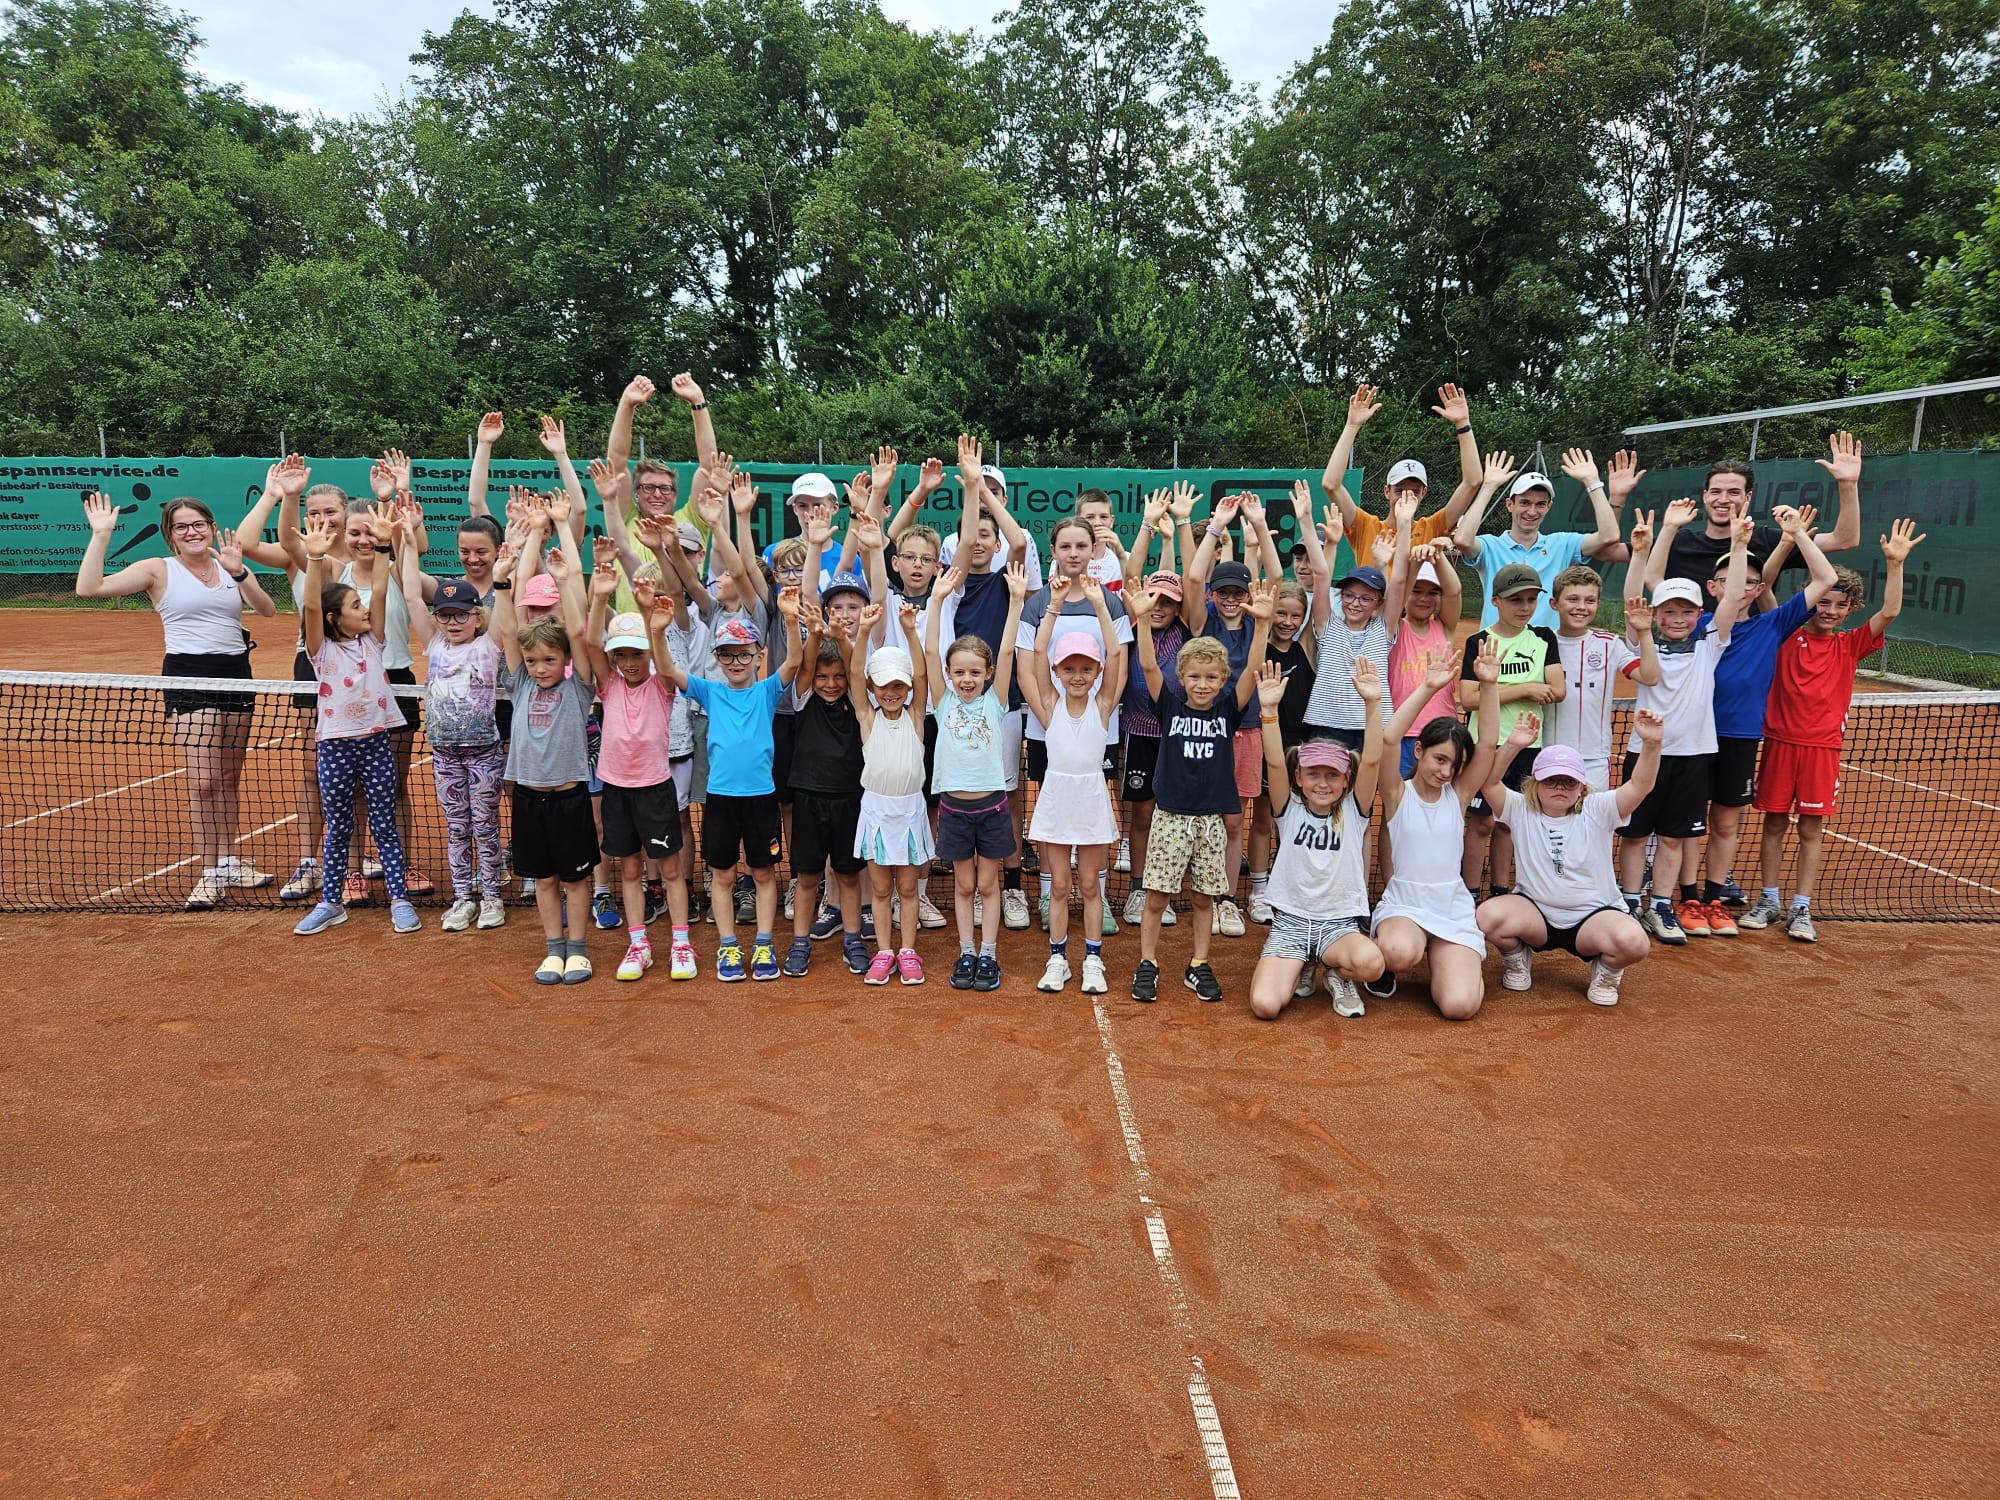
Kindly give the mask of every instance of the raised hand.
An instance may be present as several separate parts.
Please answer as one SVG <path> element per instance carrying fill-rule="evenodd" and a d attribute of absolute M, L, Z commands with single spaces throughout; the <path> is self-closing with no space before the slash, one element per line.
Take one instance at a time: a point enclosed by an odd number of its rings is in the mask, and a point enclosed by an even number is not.
<path fill-rule="evenodd" d="M 394 503 L 394 523 L 403 545 L 413 545 L 417 534 L 424 524 L 421 509 L 407 494 Z"/>
<path fill-rule="evenodd" d="M 412 465 L 406 454 L 398 448 L 392 448 L 384 451 L 382 460 L 394 473 L 396 490 L 409 491 L 411 487 Z"/>
<path fill-rule="evenodd" d="M 1533 745 L 1540 735 L 1541 723 L 1539 716 L 1532 712 L 1523 712 L 1517 719 L 1507 739 L 1507 744 L 1518 750 Z"/>
<path fill-rule="evenodd" d="M 1625 621 L 1628 630 L 1641 635 L 1649 633 L 1653 628 L 1654 613 L 1650 602 L 1641 595 L 1625 599 Z"/>
<path fill-rule="evenodd" d="M 1800 530 L 1798 509 L 1787 505 L 1778 505 L 1773 508 L 1772 519 L 1784 533 L 1795 538 Z"/>
<path fill-rule="evenodd" d="M 1638 467 L 1637 453 L 1629 448 L 1615 452 L 1612 456 L 1606 478 L 1607 496 L 1616 505 L 1623 503 L 1647 471 Z"/>
<path fill-rule="evenodd" d="M 1212 510 L 1211 523 L 1226 528 L 1235 520 L 1241 507 L 1243 496 L 1235 494 L 1225 496 Z"/>
<path fill-rule="evenodd" d="M 898 604 L 897 617 L 899 627 L 907 634 L 915 631 L 921 614 L 919 607 L 905 598 Z"/>
<path fill-rule="evenodd" d="M 511 577 L 518 562 L 522 550 L 520 542 L 510 535 L 497 549 L 492 574 L 493 579 L 503 581 Z"/>
<path fill-rule="evenodd" d="M 926 497 L 940 487 L 943 482 L 943 462 L 933 456 L 924 460 L 920 468 L 916 489 L 919 499 Z"/>
<path fill-rule="evenodd" d="M 560 458 L 567 455 L 566 431 L 563 423 L 544 413 L 540 418 L 540 427 L 539 438 L 542 445 L 551 456 Z"/>
<path fill-rule="evenodd" d="M 1122 596 L 1128 616 L 1134 621 L 1135 627 L 1147 621 L 1159 598 L 1150 590 L 1141 587 L 1125 591 Z"/>
<path fill-rule="evenodd" d="M 1845 484 L 1858 482 L 1862 467 L 1861 444 L 1847 431 L 1834 433 L 1830 439 L 1831 458 L 1815 460 L 1817 464 L 1828 472 L 1839 483 Z"/>
<path fill-rule="evenodd" d="M 1262 665 L 1256 688 L 1259 703 L 1265 712 L 1275 712 L 1281 704 L 1285 695 L 1287 683 L 1284 671 L 1277 663 L 1268 660 Z"/>
<path fill-rule="evenodd" d="M 651 615 L 657 605 L 664 604 L 667 608 L 667 618 L 672 621 L 674 613 L 674 600 L 660 598 L 660 591 L 654 587 L 651 578 L 634 578 L 632 582 L 632 602 L 639 606 L 639 614 Z"/>
<path fill-rule="evenodd" d="M 1519 466 L 1511 454 L 1503 450 L 1490 453 L 1484 457 L 1482 486 L 1490 493 L 1503 488 L 1520 472 Z"/>
<path fill-rule="evenodd" d="M 558 527 L 564 524 L 570 519 L 572 503 L 566 491 L 559 490 L 550 492 L 543 497 L 543 502 L 551 522 Z"/>
<path fill-rule="evenodd" d="M 1076 584 L 1085 600 L 1089 601 L 1093 606 L 1102 601 L 1104 597 L 1104 589 L 1101 581 L 1093 574 L 1086 572 L 1076 580 Z"/>
<path fill-rule="evenodd" d="M 1425 658 L 1425 679 L 1427 695 L 1432 695 L 1451 684 L 1456 678 L 1459 668 L 1451 652 L 1447 649 L 1428 653 Z M 1498 659 L 1496 655 L 1496 678 L 1496 682 Z"/>
<path fill-rule="evenodd" d="M 730 502 L 739 517 L 746 518 L 753 514 L 758 498 L 758 493 L 750 476 L 740 471 L 735 474 L 730 490 Z"/>
<path fill-rule="evenodd" d="M 1893 521 L 1890 534 L 1880 538 L 1880 548 L 1888 562 L 1900 564 L 1904 562 L 1912 549 L 1926 539 L 1927 533 L 1915 534 L 1915 522 L 1907 517 Z"/>
<path fill-rule="evenodd" d="M 795 627 L 800 617 L 801 605 L 799 590 L 796 585 L 788 585 L 779 591 L 777 605 L 780 615 Z"/>
<path fill-rule="evenodd" d="M 1304 479 L 1295 481 L 1290 494 L 1290 501 L 1295 515 L 1299 521 L 1299 530 L 1302 537 L 1311 522 L 1313 505 L 1310 487 Z"/>
<path fill-rule="evenodd" d="M 330 518 L 323 516 L 308 516 L 301 536 L 303 547 L 309 559 L 323 559 L 330 553 L 335 537 L 335 532 Z"/>
<path fill-rule="evenodd" d="M 1588 450 L 1573 447 L 1566 450 L 1562 457 L 1562 472 L 1568 477 L 1574 479 L 1588 487 L 1599 482 L 1599 470 L 1593 454 Z"/>
<path fill-rule="evenodd" d="M 1358 429 L 1366 424 L 1382 407 L 1376 388 L 1364 382 L 1358 385 L 1355 393 L 1348 403 L 1347 426 Z"/>
<path fill-rule="evenodd" d="M 1056 611 L 1069 600 L 1073 580 L 1065 574 L 1057 573 L 1048 580 L 1051 608 Z"/>
<path fill-rule="evenodd" d="M 590 593 L 593 599 L 609 600 L 616 592 L 619 582 L 619 575 L 615 559 L 615 547 L 614 556 L 609 562 L 600 556 L 590 578 Z"/>
<path fill-rule="evenodd" d="M 607 507 L 616 506 L 622 510 L 630 487 L 630 471 L 622 467 L 614 470 L 602 458 L 592 458 L 588 465 L 587 472 L 594 488 Z"/>
<path fill-rule="evenodd" d="M 854 627 L 844 615 L 830 615 L 811 623 L 844 646 L 852 642 L 855 637 Z"/>
<path fill-rule="evenodd" d="M 379 549 L 392 544 L 395 534 L 395 515 L 393 506 L 387 503 L 378 503 L 366 516 L 367 525 Z"/>
<path fill-rule="evenodd" d="M 878 448 L 872 460 L 870 475 L 872 493 L 886 496 L 893 482 L 900 459 L 898 451 L 892 446 L 885 444 Z"/>
<path fill-rule="evenodd" d="M 1474 676 L 1482 685 L 1498 683 L 1502 662 L 1502 658 L 1498 642 L 1489 631 L 1481 640 L 1474 661 Z"/>
<path fill-rule="evenodd" d="M 1395 530 L 1400 533 L 1408 531 L 1415 519 L 1420 502 L 1420 497 L 1406 494 L 1397 499 L 1392 510 Z"/>
<path fill-rule="evenodd" d="M 635 375 L 628 384 L 623 393 L 622 400 L 625 404 L 636 406 L 645 404 L 651 399 L 656 389 L 653 382 L 644 375 Z"/>
<path fill-rule="evenodd" d="M 236 533 L 233 529 L 223 528 L 216 531 L 216 553 L 225 571 L 233 575 L 243 570 L 242 549 Z"/>
<path fill-rule="evenodd" d="M 1654 535 L 1655 513 L 1651 511 L 1635 511 L 1629 539 L 1629 548 L 1634 553 L 1650 548 Z"/>
<path fill-rule="evenodd" d="M 670 382 L 671 389 L 677 397 L 691 404 L 700 404 L 706 400 L 701 386 L 695 381 L 690 372 L 682 372 L 673 376 Z"/>
<path fill-rule="evenodd" d="M 1371 560 L 1376 567 L 1386 571 L 1392 563 L 1398 534 L 1397 528 L 1391 524 L 1379 527 L 1371 543 Z"/>
<path fill-rule="evenodd" d="M 1643 744 L 1657 748 L 1663 740 L 1664 720 L 1660 715 L 1649 710 L 1639 709 L 1634 714 L 1634 728 Z"/>
<path fill-rule="evenodd" d="M 1376 673 L 1372 660 L 1364 655 L 1355 659 L 1352 671 L 1352 683 L 1357 694 L 1367 703 L 1379 703 L 1383 695 L 1383 683 Z"/>
<path fill-rule="evenodd" d="M 301 455 L 293 452 L 273 468 L 277 478 L 277 484 L 282 496 L 296 499 L 302 494 L 309 482 L 310 471 Z"/>
<path fill-rule="evenodd" d="M 983 460 L 983 446 L 978 440 L 967 434 L 960 433 L 957 445 L 958 465 L 969 494 L 983 491 L 980 473 Z"/>
<path fill-rule="evenodd" d="M 1274 615 L 1277 599 L 1277 584 L 1275 580 L 1253 580 L 1246 612 L 1254 619 L 1267 623 Z"/>
<path fill-rule="evenodd" d="M 1262 526 L 1266 524 L 1266 513 L 1264 503 L 1261 497 L 1255 493 L 1246 491 L 1238 496 L 1239 513 L 1247 525 Z"/>
<path fill-rule="evenodd" d="M 1023 563 L 1018 560 L 1009 564 L 1006 570 L 1006 582 L 1011 600 L 1025 601 L 1029 592 L 1028 583 Z"/>
<path fill-rule="evenodd" d="M 93 534 L 109 536 L 118 526 L 119 511 L 106 493 L 93 492 L 85 495 L 83 503 L 87 521 Z"/>
<path fill-rule="evenodd" d="M 1177 524 L 1189 521 L 1199 497 L 1199 492 L 1194 485 L 1186 481 L 1178 481 L 1172 488 L 1169 509 Z"/>
<path fill-rule="evenodd" d="M 371 467 L 369 478 L 370 488 L 378 501 L 387 501 L 393 497 L 398 487 L 396 470 L 385 460 L 377 460 Z"/>
<path fill-rule="evenodd" d="M 641 515 L 634 524 L 633 531 L 637 538 L 651 550 L 658 552 L 668 545 L 667 529 L 670 523 L 667 519 Z"/>
<path fill-rule="evenodd" d="M 694 502 L 696 512 L 713 532 L 721 528 L 723 521 L 725 498 L 721 491 L 711 486 L 700 490 Z"/>
<path fill-rule="evenodd" d="M 1746 507 L 1732 516 L 1730 525 L 1732 544 L 1748 545 L 1754 535 L 1755 521 Z"/>
<path fill-rule="evenodd" d="M 542 561 L 542 566 L 551 578 L 560 583 L 569 576 L 569 554 L 559 547 L 551 547 Z"/>
<path fill-rule="evenodd" d="M 1159 489 L 1146 496 L 1143 504 L 1142 519 L 1146 528 L 1157 533 L 1166 519 L 1169 509 L 1169 497 L 1167 489 Z"/>
<path fill-rule="evenodd" d="M 490 411 L 483 414 L 477 428 L 476 439 L 479 446 L 490 447 L 497 443 L 504 433 L 504 417 L 500 411 Z"/>
<path fill-rule="evenodd" d="M 1438 389 L 1438 404 L 1432 408 L 1434 414 L 1442 418 L 1456 429 L 1470 424 L 1469 402 L 1464 392 L 1454 384 L 1447 383 Z"/>
<path fill-rule="evenodd" d="M 594 571 L 601 571 L 616 565 L 618 557 L 617 546 L 611 538 L 603 536 L 595 537 L 592 545 L 593 567 Z"/>
<path fill-rule="evenodd" d="M 1672 502 L 1667 508 L 1665 516 L 1665 526 L 1676 529 L 1684 528 L 1694 521 L 1700 513 L 1700 504 L 1690 497 L 1683 497 Z"/>
<path fill-rule="evenodd" d="M 940 596 L 949 596 L 958 592 L 962 589 L 968 575 L 964 567 L 955 563 L 944 572 L 935 587 Z"/>
<path fill-rule="evenodd" d="M 871 601 L 863 607 L 858 617 L 860 626 L 864 633 L 872 631 L 885 615 L 885 605 L 880 601 Z"/>
<path fill-rule="evenodd" d="M 829 545 L 832 539 L 833 531 L 831 521 L 826 519 L 816 519 L 807 526 L 805 535 L 809 546 L 817 548 L 823 552 Z"/>
<path fill-rule="evenodd" d="M 849 529 L 855 540 L 857 551 L 870 553 L 880 551 L 886 546 L 880 518 L 866 512 L 854 514 Z"/>
<path fill-rule="evenodd" d="M 1808 504 L 1797 507 L 1798 514 L 1800 518 L 1800 529 L 1802 534 L 1809 536 L 1814 533 L 1817 514 L 1816 507 Z"/>

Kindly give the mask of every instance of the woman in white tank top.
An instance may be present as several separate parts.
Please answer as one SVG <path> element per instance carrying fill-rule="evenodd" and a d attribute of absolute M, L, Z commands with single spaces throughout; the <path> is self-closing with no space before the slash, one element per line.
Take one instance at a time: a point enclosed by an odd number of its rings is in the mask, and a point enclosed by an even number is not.
<path fill-rule="evenodd" d="M 248 638 L 241 620 L 246 606 L 267 617 L 276 607 L 245 565 L 234 533 L 216 528 L 210 509 L 195 499 L 172 499 L 161 507 L 159 529 L 170 550 L 166 558 L 144 558 L 107 577 L 103 565 L 120 514 L 107 495 L 97 492 L 84 500 L 91 536 L 77 574 L 76 593 L 82 598 L 117 598 L 146 593 L 161 618 L 165 640 L 164 676 L 249 679 Z M 237 855 L 238 797 L 254 707 L 250 696 L 224 692 L 168 690 L 165 703 L 187 777 L 190 819 L 200 873 L 186 901 L 187 909 L 206 910 L 219 904 L 228 889 L 267 886 L 273 878 Z"/>
<path fill-rule="evenodd" d="M 1474 666 L 1481 685 L 1480 740 L 1475 748 L 1457 719 L 1433 719 L 1419 735 L 1415 769 L 1407 781 L 1387 780 L 1382 787 L 1387 827 L 1395 854 L 1392 875 L 1374 914 L 1373 931 L 1388 973 L 1368 989 L 1377 996 L 1393 993 L 1396 977 L 1428 959 L 1432 1001 L 1446 1019 L 1469 1019 L 1482 1005 L 1485 944 L 1461 870 L 1466 808 L 1486 780 L 1497 748 L 1499 657 L 1489 641 Z M 1456 665 L 1445 659 L 1434 664 L 1423 689 L 1407 697 L 1384 731 L 1384 744 L 1399 754 L 1401 741 L 1425 703 L 1455 676 Z"/>

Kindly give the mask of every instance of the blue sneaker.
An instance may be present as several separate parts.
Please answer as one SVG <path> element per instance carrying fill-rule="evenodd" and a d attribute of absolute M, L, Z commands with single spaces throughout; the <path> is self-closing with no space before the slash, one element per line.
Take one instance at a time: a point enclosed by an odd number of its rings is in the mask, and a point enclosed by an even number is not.
<path fill-rule="evenodd" d="M 390 911 L 393 931 L 399 934 L 418 931 L 421 924 L 416 908 L 408 899 L 391 901 Z"/>
<path fill-rule="evenodd" d="M 294 929 L 295 935 L 315 935 L 333 926 L 339 925 L 347 920 L 347 913 L 344 906 L 326 901 L 320 901 L 297 924 Z"/>
<path fill-rule="evenodd" d="M 776 980 L 780 975 L 780 967 L 771 944 L 755 944 L 752 955 L 751 976 L 753 980 L 761 981 Z"/>
<path fill-rule="evenodd" d="M 975 976 L 972 988 L 978 991 L 994 991 L 1000 986 L 1002 974 L 997 958 L 990 956 L 981 956 L 976 961 Z"/>
<path fill-rule="evenodd" d="M 594 892 L 592 899 L 592 915 L 595 925 L 602 930 L 610 930 L 620 926 L 621 920 L 617 909 L 609 892 Z"/>
<path fill-rule="evenodd" d="M 783 972 L 786 977 L 804 977 L 808 974 L 811 955 L 811 943 L 809 939 L 795 936 L 790 944 L 783 967 Z"/>
<path fill-rule="evenodd" d="M 864 975 L 868 973 L 872 960 L 870 953 L 863 939 L 856 935 L 843 938 L 843 953 L 851 972 L 857 975 Z"/>
<path fill-rule="evenodd" d="M 876 942 L 877 932 L 872 906 L 863 907 L 860 919 L 860 936 L 867 942 Z"/>
<path fill-rule="evenodd" d="M 823 905 L 809 930 L 809 935 L 812 941 L 821 941 L 834 937 L 842 932 L 844 924 L 843 915 L 839 908 L 831 905 Z"/>
<path fill-rule="evenodd" d="M 969 952 L 961 952 L 950 973 L 949 982 L 952 988 L 962 990 L 971 990 L 974 986 L 977 974 L 977 961 L 975 955 Z"/>
<path fill-rule="evenodd" d="M 719 946 L 716 963 L 716 978 L 722 982 L 740 982 L 746 978 L 742 949 L 739 943 L 732 941 Z"/>

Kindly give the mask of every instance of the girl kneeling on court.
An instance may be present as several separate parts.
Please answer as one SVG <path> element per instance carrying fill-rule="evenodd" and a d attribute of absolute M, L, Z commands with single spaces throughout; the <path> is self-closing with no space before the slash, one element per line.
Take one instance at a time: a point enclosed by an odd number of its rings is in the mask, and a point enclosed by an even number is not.
<path fill-rule="evenodd" d="M 405 853 L 396 821 L 396 773 L 389 732 L 405 722 L 394 699 L 384 663 L 384 626 L 390 583 L 391 508 L 384 503 L 366 518 L 378 545 L 373 557 L 368 604 L 351 585 L 325 583 L 326 561 L 333 539 L 332 526 L 314 518 L 302 537 L 308 560 L 303 605 L 305 646 L 318 679 L 316 727 L 318 745 L 317 774 L 325 816 L 322 898 L 293 929 L 297 935 L 314 935 L 347 920 L 343 895 L 357 790 L 365 797 L 368 821 L 382 863 L 394 932 L 412 932 L 421 925 L 407 894 Z"/>
<path fill-rule="evenodd" d="M 1536 755 L 1531 776 L 1519 792 L 1506 788 L 1501 780 L 1514 754 L 1534 741 L 1540 730 L 1533 714 L 1522 715 L 1494 764 L 1483 792 L 1499 820 L 1513 832 L 1517 891 L 1484 902 L 1477 910 L 1479 927 L 1503 956 L 1502 986 L 1516 992 L 1532 987 L 1532 952 L 1557 947 L 1591 963 L 1586 999 L 1600 1006 L 1617 1005 L 1623 970 L 1647 956 L 1651 939 L 1626 907 L 1615 877 L 1614 835 L 1653 788 L 1659 767 L 1664 722 L 1658 715 L 1640 709 L 1633 724 L 1643 748 L 1631 774 L 1617 790 L 1588 793 L 1583 758 L 1571 745 L 1547 745 Z"/>
<path fill-rule="evenodd" d="M 1355 1018 L 1365 1012 L 1355 984 L 1379 979 L 1385 969 L 1381 950 L 1360 928 L 1369 911 L 1366 862 L 1367 811 L 1374 803 L 1383 749 L 1380 718 L 1382 683 L 1367 657 L 1355 659 L 1351 680 L 1365 707 L 1364 739 L 1358 766 L 1349 748 L 1333 740 L 1306 740 L 1287 752 L 1283 744 L 1279 711 L 1287 689 L 1286 671 L 1276 662 L 1266 663 L 1258 684 L 1267 779 L 1278 844 L 1266 890 L 1273 924 L 1251 981 L 1251 1010 L 1259 1019 L 1274 1020 L 1294 997 L 1296 982 L 1316 961 L 1327 965 L 1327 987 L 1338 1015 Z"/>

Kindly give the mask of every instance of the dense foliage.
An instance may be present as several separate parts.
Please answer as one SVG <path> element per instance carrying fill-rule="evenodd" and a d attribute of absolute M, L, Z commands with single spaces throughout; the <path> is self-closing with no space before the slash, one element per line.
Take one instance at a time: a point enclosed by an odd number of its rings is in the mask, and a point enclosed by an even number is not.
<path fill-rule="evenodd" d="M 1370 443 L 1449 452 L 1425 407 L 1444 379 L 1473 391 L 1487 440 L 1518 445 L 1614 432 L 1625 424 L 2000 371 L 2000 0 L 1352 0 L 1269 101 L 1231 87 L 1187 0 L 1022 0 L 984 35 L 912 32 L 863 0 L 508 0 L 425 40 L 405 102 L 355 120 L 298 119 L 195 75 L 190 24 L 151 0 L 20 0 L 0 28 L 0 444 L 15 452 L 94 451 L 101 425 L 116 451 L 203 452 L 364 451 L 386 443 L 453 452 L 482 408 L 558 413 L 596 432 L 629 373 L 695 369 L 709 385 L 726 442 L 748 456 L 852 458 L 880 439 L 937 452 L 965 424 L 1026 459 L 1124 458 L 1319 463 L 1359 377 L 1390 393 Z M 677 456 L 688 446 L 684 412 L 658 402 L 647 438 Z"/>

